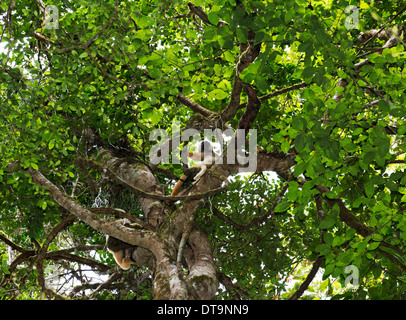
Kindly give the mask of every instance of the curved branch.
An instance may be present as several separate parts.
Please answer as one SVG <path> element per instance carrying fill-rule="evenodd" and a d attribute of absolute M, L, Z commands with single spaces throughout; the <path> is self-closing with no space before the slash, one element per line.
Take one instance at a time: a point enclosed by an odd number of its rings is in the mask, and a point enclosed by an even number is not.
<path fill-rule="evenodd" d="M 48 247 L 56 236 L 61 231 L 75 219 L 75 216 L 71 215 L 60 222 L 51 232 L 48 236 L 41 248 L 38 255 L 36 263 L 37 275 L 38 284 L 41 286 L 43 292 L 49 297 L 54 298 L 59 300 L 64 298 L 52 290 L 47 288 L 45 284 L 43 265 L 43 261 L 45 257 Z"/>
<path fill-rule="evenodd" d="M 233 283 L 231 278 L 224 273 L 220 272 L 217 272 L 219 280 L 225 287 L 231 296 L 233 300 L 241 300 L 249 296 L 245 289 L 242 287 L 238 285 Z"/>
<path fill-rule="evenodd" d="M 86 209 L 71 199 L 70 197 L 63 193 L 38 170 L 27 169 L 28 172 L 32 178 L 33 182 L 44 188 L 56 202 L 77 217 L 82 220 L 95 230 L 102 232 L 129 244 L 146 249 L 152 252 L 156 258 L 155 281 L 163 282 L 162 286 L 155 286 L 154 293 L 155 298 L 168 299 L 168 297 L 179 299 L 185 299 L 187 294 L 183 286 L 183 282 L 179 279 L 176 266 L 173 262 L 171 255 L 171 247 L 172 236 L 162 238 L 162 232 L 159 236 L 153 232 L 128 228 L 121 224 L 114 221 L 101 219 L 95 214 Z M 170 284 L 167 279 L 171 279 Z"/>
<path fill-rule="evenodd" d="M 81 206 L 59 190 L 55 185 L 42 175 L 42 173 L 37 170 L 33 170 L 29 169 L 28 172 L 35 183 L 45 188 L 54 200 L 60 205 L 81 220 L 82 220 L 91 226 L 95 230 L 108 234 L 124 242 L 150 250 L 158 255 L 161 255 L 160 249 L 162 249 L 160 240 L 158 239 L 150 232 L 140 230 L 130 229 L 122 225 L 114 223 L 114 221 L 108 221 L 98 218 L 96 214 L 93 213 Z"/>
<path fill-rule="evenodd" d="M 259 225 L 269 218 L 274 211 L 275 207 L 279 204 L 282 199 L 283 196 L 287 190 L 289 186 L 287 182 L 285 185 L 279 193 L 273 203 L 271 207 L 266 214 L 262 215 L 263 216 L 253 218 L 249 223 L 245 224 L 239 224 L 234 221 L 230 218 L 222 213 L 218 208 L 214 207 L 212 208 L 213 210 L 213 214 L 238 230 L 247 230 L 257 225 Z"/>
<path fill-rule="evenodd" d="M 16 257 L 9 267 L 9 273 L 4 275 L 4 276 L 0 284 L 0 286 L 4 286 L 8 281 L 11 277 L 11 276 L 18 265 L 26 261 L 33 256 L 35 256 L 35 251 L 33 250 L 31 251 L 27 251 L 22 253 Z"/>
<path fill-rule="evenodd" d="M 201 106 L 195 102 L 191 100 L 181 93 L 179 93 L 177 97 L 178 101 L 179 101 L 184 105 L 189 108 L 193 111 L 202 115 L 206 117 L 208 117 L 216 114 L 216 113 Z"/>
<path fill-rule="evenodd" d="M 330 207 L 333 207 L 336 203 L 339 207 L 339 216 L 340 220 L 347 224 L 351 228 L 355 230 L 359 234 L 365 238 L 374 234 L 374 231 L 368 227 L 353 214 L 346 206 L 344 202 L 340 199 L 332 199 L 324 198 Z M 389 258 L 392 262 L 399 266 L 403 272 L 406 272 L 406 265 L 401 260 L 397 258 L 397 255 L 404 255 L 404 253 L 397 247 L 389 244 L 385 242 L 381 242 L 380 246 L 387 248 L 387 250 L 379 248 L 378 247 L 378 251 Z M 316 188 L 321 194 L 330 191 L 326 187 L 318 185 L 317 184 Z"/>
<path fill-rule="evenodd" d="M 268 94 L 262 95 L 264 96 L 259 97 L 259 99 L 262 103 L 264 101 L 292 91 L 304 88 L 311 85 L 311 83 L 308 84 L 304 82 L 297 84 L 284 88 Z M 239 105 L 237 109 L 242 109 L 247 107 L 247 103 L 243 103 Z"/>
<path fill-rule="evenodd" d="M 34 251 L 30 250 L 27 250 L 17 245 L 11 241 L 1 233 L 0 234 L 0 241 L 4 242 L 4 243 L 12 248 L 12 249 L 22 253 L 31 253 Z"/>
<path fill-rule="evenodd" d="M 304 281 L 302 283 L 298 289 L 288 300 L 296 300 L 300 298 L 304 292 L 308 287 L 314 278 L 320 267 L 320 266 L 324 259 L 324 257 L 320 256 L 319 256 L 313 264 L 313 266 L 311 270 Z"/>

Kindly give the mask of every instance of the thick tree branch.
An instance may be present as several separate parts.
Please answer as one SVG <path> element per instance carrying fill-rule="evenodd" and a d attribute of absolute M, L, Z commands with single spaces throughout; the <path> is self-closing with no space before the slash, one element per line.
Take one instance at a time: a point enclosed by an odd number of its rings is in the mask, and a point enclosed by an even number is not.
<path fill-rule="evenodd" d="M 154 291 L 155 298 L 162 298 L 183 299 L 187 298 L 187 293 L 177 272 L 176 263 L 171 258 L 172 252 L 175 249 L 173 241 L 178 238 L 171 233 L 164 236 L 161 232 L 159 237 L 153 232 L 127 228 L 121 224 L 113 221 L 100 219 L 93 213 L 78 204 L 63 193 L 51 182 L 43 176 L 41 172 L 29 169 L 28 172 L 32 178 L 33 182 L 45 188 L 54 200 L 60 205 L 94 229 L 114 237 L 122 241 L 151 251 L 154 255 L 156 260 L 155 273 L 155 282 L 160 283 Z M 171 279 L 170 285 L 168 287 L 168 279 Z"/>
<path fill-rule="evenodd" d="M 161 243 L 152 233 L 140 230 L 129 229 L 122 225 L 114 223 L 114 221 L 105 220 L 98 218 L 95 214 L 84 208 L 74 201 L 68 196 L 61 192 L 55 185 L 42 175 L 42 173 L 37 170 L 27 170 L 35 183 L 46 189 L 54 200 L 60 205 L 81 220 L 85 222 L 94 229 L 114 237 L 122 241 L 151 250 L 154 254 L 161 255 L 160 249 L 162 249 Z"/>
<path fill-rule="evenodd" d="M 166 196 L 155 193 L 151 193 L 147 192 L 140 188 L 136 187 L 128 182 L 129 181 L 124 181 L 121 177 L 108 167 L 96 162 L 92 160 L 82 160 L 81 161 L 85 162 L 90 168 L 97 169 L 101 172 L 107 175 L 111 178 L 117 181 L 117 182 L 133 192 L 135 194 L 142 197 L 147 198 L 158 200 L 174 202 L 180 200 L 196 200 L 208 197 L 220 192 L 226 190 L 227 186 L 220 187 L 215 189 L 209 190 L 203 193 L 183 196 Z"/>
<path fill-rule="evenodd" d="M 242 82 L 238 74 L 236 74 L 234 78 L 234 83 L 231 95 L 229 104 L 228 105 L 223 111 L 221 115 L 222 122 L 226 122 L 233 117 L 235 113 L 239 108 L 240 104 L 240 100 L 242 88 Z"/>

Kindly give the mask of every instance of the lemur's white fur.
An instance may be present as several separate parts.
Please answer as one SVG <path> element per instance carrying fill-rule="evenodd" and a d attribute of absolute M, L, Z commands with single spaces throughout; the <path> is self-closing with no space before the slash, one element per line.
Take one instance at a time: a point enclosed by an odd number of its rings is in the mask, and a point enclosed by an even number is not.
<path fill-rule="evenodd" d="M 200 168 L 200 170 L 193 179 L 197 182 L 205 173 L 209 165 L 213 164 L 218 156 L 213 150 L 213 147 L 211 143 L 207 141 L 204 141 L 199 144 L 199 148 L 198 152 L 189 152 L 188 157 L 193 160 L 198 162 L 188 169 Z M 177 183 L 173 189 L 172 196 L 176 196 L 180 192 L 180 188 L 188 177 L 188 175 L 183 175 Z M 203 149 L 206 148 L 206 150 Z"/>

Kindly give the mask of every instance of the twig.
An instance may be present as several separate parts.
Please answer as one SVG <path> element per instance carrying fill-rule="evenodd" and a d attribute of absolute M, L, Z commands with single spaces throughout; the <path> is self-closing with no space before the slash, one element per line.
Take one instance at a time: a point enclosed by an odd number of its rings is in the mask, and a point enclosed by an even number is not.
<path fill-rule="evenodd" d="M 259 225 L 265 221 L 274 211 L 275 207 L 279 204 L 283 196 L 287 190 L 289 186 L 287 182 L 285 185 L 279 193 L 268 212 L 262 216 L 254 218 L 248 223 L 246 224 L 239 224 L 234 221 L 230 218 L 222 213 L 220 210 L 215 207 L 211 208 L 213 209 L 213 214 L 238 230 L 246 230 L 251 229 L 254 225 Z"/>

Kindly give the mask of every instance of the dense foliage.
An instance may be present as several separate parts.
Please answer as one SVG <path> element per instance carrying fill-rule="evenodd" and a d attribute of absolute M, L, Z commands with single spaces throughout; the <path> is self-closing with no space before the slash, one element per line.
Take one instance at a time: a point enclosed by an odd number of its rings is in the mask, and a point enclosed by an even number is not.
<path fill-rule="evenodd" d="M 35 180 L 33 173 L 39 172 L 83 208 L 91 208 L 102 219 L 112 218 L 111 208 L 119 208 L 136 218 L 143 219 L 145 215 L 135 194 L 120 185 L 108 183 L 97 167 L 86 165 L 82 159 L 99 160 L 95 155 L 102 149 L 125 161 L 148 163 L 150 149 L 157 142 L 148 140 L 153 129 L 161 128 L 172 134 L 174 121 L 184 128 L 257 129 L 258 171 L 248 174 L 230 175 L 227 190 L 207 196 L 194 221 L 209 237 L 219 284 L 214 299 L 406 299 L 406 254 L 405 94 L 406 84 L 404 25 L 406 6 L 403 1 L 253 0 L 198 0 L 193 2 L 156 0 L 1 1 L 0 64 L 0 250 L 1 254 L 0 293 L 1 299 L 60 298 L 113 299 L 153 299 L 154 271 L 144 266 L 120 272 L 104 247 L 105 235 L 69 211 Z M 165 194 L 169 194 L 183 168 L 178 163 L 150 167 Z M 166 208 L 175 214 L 178 203 Z"/>

